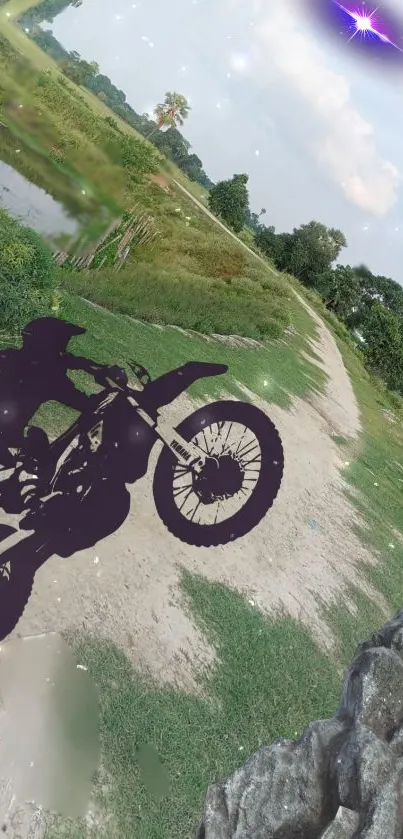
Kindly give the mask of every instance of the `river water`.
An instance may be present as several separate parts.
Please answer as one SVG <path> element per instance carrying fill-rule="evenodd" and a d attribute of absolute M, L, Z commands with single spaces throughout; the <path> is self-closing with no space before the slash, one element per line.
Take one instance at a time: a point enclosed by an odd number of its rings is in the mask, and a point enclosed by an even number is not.
<path fill-rule="evenodd" d="M 26 224 L 41 234 L 52 237 L 62 234 L 74 235 L 78 229 L 78 222 L 70 217 L 63 206 L 42 189 L 31 183 L 13 168 L 0 160 L 0 207 L 9 211 L 11 215 L 18 217 Z"/>

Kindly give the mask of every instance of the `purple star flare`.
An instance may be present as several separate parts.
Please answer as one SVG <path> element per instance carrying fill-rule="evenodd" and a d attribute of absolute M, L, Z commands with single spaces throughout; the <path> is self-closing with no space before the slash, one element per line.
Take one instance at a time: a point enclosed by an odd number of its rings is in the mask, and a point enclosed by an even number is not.
<path fill-rule="evenodd" d="M 335 5 L 344 13 L 347 15 L 350 20 L 348 28 L 353 31 L 349 41 L 354 39 L 358 35 L 362 38 L 378 38 L 382 43 L 387 44 L 403 53 L 403 50 L 386 35 L 380 28 L 383 24 L 376 18 L 379 7 L 371 11 L 363 6 L 359 9 L 350 9 L 335 0 L 334 1 Z"/>
<path fill-rule="evenodd" d="M 379 65 L 396 65 L 401 66 L 403 59 L 403 0 L 402 1 L 402 16 L 398 16 L 386 5 L 380 3 L 375 8 L 375 4 L 370 6 L 371 0 L 325 0 L 300 0 L 309 16 L 314 27 L 321 25 L 326 29 L 329 35 L 347 46 L 368 59 L 375 61 Z"/>

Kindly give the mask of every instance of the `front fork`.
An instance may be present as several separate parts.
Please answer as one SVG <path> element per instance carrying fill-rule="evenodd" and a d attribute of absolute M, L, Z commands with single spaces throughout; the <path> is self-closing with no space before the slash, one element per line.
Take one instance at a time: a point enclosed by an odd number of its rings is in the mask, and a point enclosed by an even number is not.
<path fill-rule="evenodd" d="M 171 451 L 179 463 L 186 468 L 198 474 L 200 473 L 204 465 L 206 459 L 206 455 L 192 443 L 185 440 L 177 431 L 169 426 L 165 427 L 161 422 L 155 422 L 143 409 L 139 407 L 134 398 L 130 397 L 129 400 L 133 406 L 135 406 L 138 414 L 155 432 L 162 441 Z"/>

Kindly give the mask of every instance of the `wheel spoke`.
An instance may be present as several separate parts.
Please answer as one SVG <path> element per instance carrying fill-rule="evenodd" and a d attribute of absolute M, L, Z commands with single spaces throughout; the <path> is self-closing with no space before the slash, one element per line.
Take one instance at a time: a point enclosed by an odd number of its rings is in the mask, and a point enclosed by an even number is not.
<path fill-rule="evenodd" d="M 201 504 L 200 498 L 196 505 L 191 514 L 190 520 L 193 521 L 194 519 L 194 517 L 198 509 Z"/>
<path fill-rule="evenodd" d="M 192 477 L 192 471 L 188 467 L 184 467 L 181 463 L 176 463 L 174 469 L 174 480 L 179 481 L 177 480 L 182 480 L 187 478 Z"/>
<path fill-rule="evenodd" d="M 259 448 L 258 443 L 249 441 L 242 449 L 236 451 L 235 455 L 236 455 L 238 459 L 244 457 L 254 451 L 254 450 Z"/>
<path fill-rule="evenodd" d="M 208 455 L 212 454 L 211 453 L 211 451 L 209 448 L 209 444 L 208 444 L 206 436 L 205 429 L 203 429 L 203 435 L 206 445 L 206 450 Z"/>
<path fill-rule="evenodd" d="M 247 433 L 248 429 L 245 427 L 244 426 L 244 431 L 238 443 L 238 445 L 236 450 L 234 453 L 234 454 L 236 457 L 239 452 L 239 448 L 241 444 Z"/>
<path fill-rule="evenodd" d="M 209 455 L 208 445 L 206 439 L 205 440 L 204 429 L 202 433 L 203 434 L 206 447 L 206 448 L 203 447 L 202 442 L 203 441 L 199 440 L 199 435 L 196 436 L 192 442 L 197 446 L 196 447 L 200 449 L 200 451 L 204 454 Z"/>
<path fill-rule="evenodd" d="M 179 509 L 182 511 L 184 506 L 186 503 L 186 502 L 193 491 L 193 486 L 191 485 L 188 492 Z"/>
<path fill-rule="evenodd" d="M 227 436 L 223 444 L 222 453 L 225 453 L 227 450 L 226 445 L 227 447 L 227 442 L 232 429 L 233 424 L 231 421 L 228 431 Z"/>
<path fill-rule="evenodd" d="M 255 463 L 261 463 L 261 456 L 260 454 L 255 457 L 249 460 L 242 460 L 240 461 L 242 468 L 245 468 L 251 464 Z"/>
<path fill-rule="evenodd" d="M 175 498 L 179 497 L 182 493 L 187 491 L 188 489 L 192 489 L 192 484 L 187 484 L 183 487 L 182 487 L 179 489 L 174 490 L 174 498 Z"/>
<path fill-rule="evenodd" d="M 261 467 L 261 456 L 260 445 L 254 433 L 244 425 L 233 421 L 219 421 L 200 429 L 191 441 L 203 454 L 213 458 L 230 457 L 238 464 L 241 471 L 240 479 L 242 482 L 237 491 L 227 497 L 223 495 L 208 503 L 199 496 L 194 478 L 188 467 L 179 464 L 175 465 L 173 476 L 173 493 L 176 505 L 182 514 L 188 521 L 212 526 L 234 516 L 245 504 L 251 496 L 258 481 Z"/>

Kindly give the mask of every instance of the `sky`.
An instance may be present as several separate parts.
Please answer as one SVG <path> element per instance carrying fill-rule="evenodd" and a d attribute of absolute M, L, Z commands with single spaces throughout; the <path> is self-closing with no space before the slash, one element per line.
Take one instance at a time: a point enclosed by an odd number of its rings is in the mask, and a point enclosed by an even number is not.
<path fill-rule="evenodd" d="M 344 231 L 349 245 L 340 258 L 343 263 L 366 263 L 374 272 L 390 276 L 403 285 L 403 107 L 403 52 L 389 48 L 398 61 L 387 67 L 374 59 L 373 50 L 358 49 L 358 39 L 348 40 L 345 28 L 324 23 L 318 11 L 332 6 L 333 0 L 162 0 L 116 0 L 110 5 L 97 0 L 84 0 L 81 8 L 69 8 L 50 25 L 55 36 L 68 50 L 77 50 L 84 59 L 97 61 L 101 72 L 126 93 L 127 100 L 138 113 L 149 113 L 170 89 L 186 95 L 192 108 L 183 131 L 213 181 L 232 177 L 233 173 L 248 172 L 251 210 L 266 209 L 265 224 L 275 226 L 277 232 L 288 231 L 313 219 Z M 403 7 L 400 0 L 386 0 L 380 14 L 394 13 L 393 42 L 403 47 Z"/>

